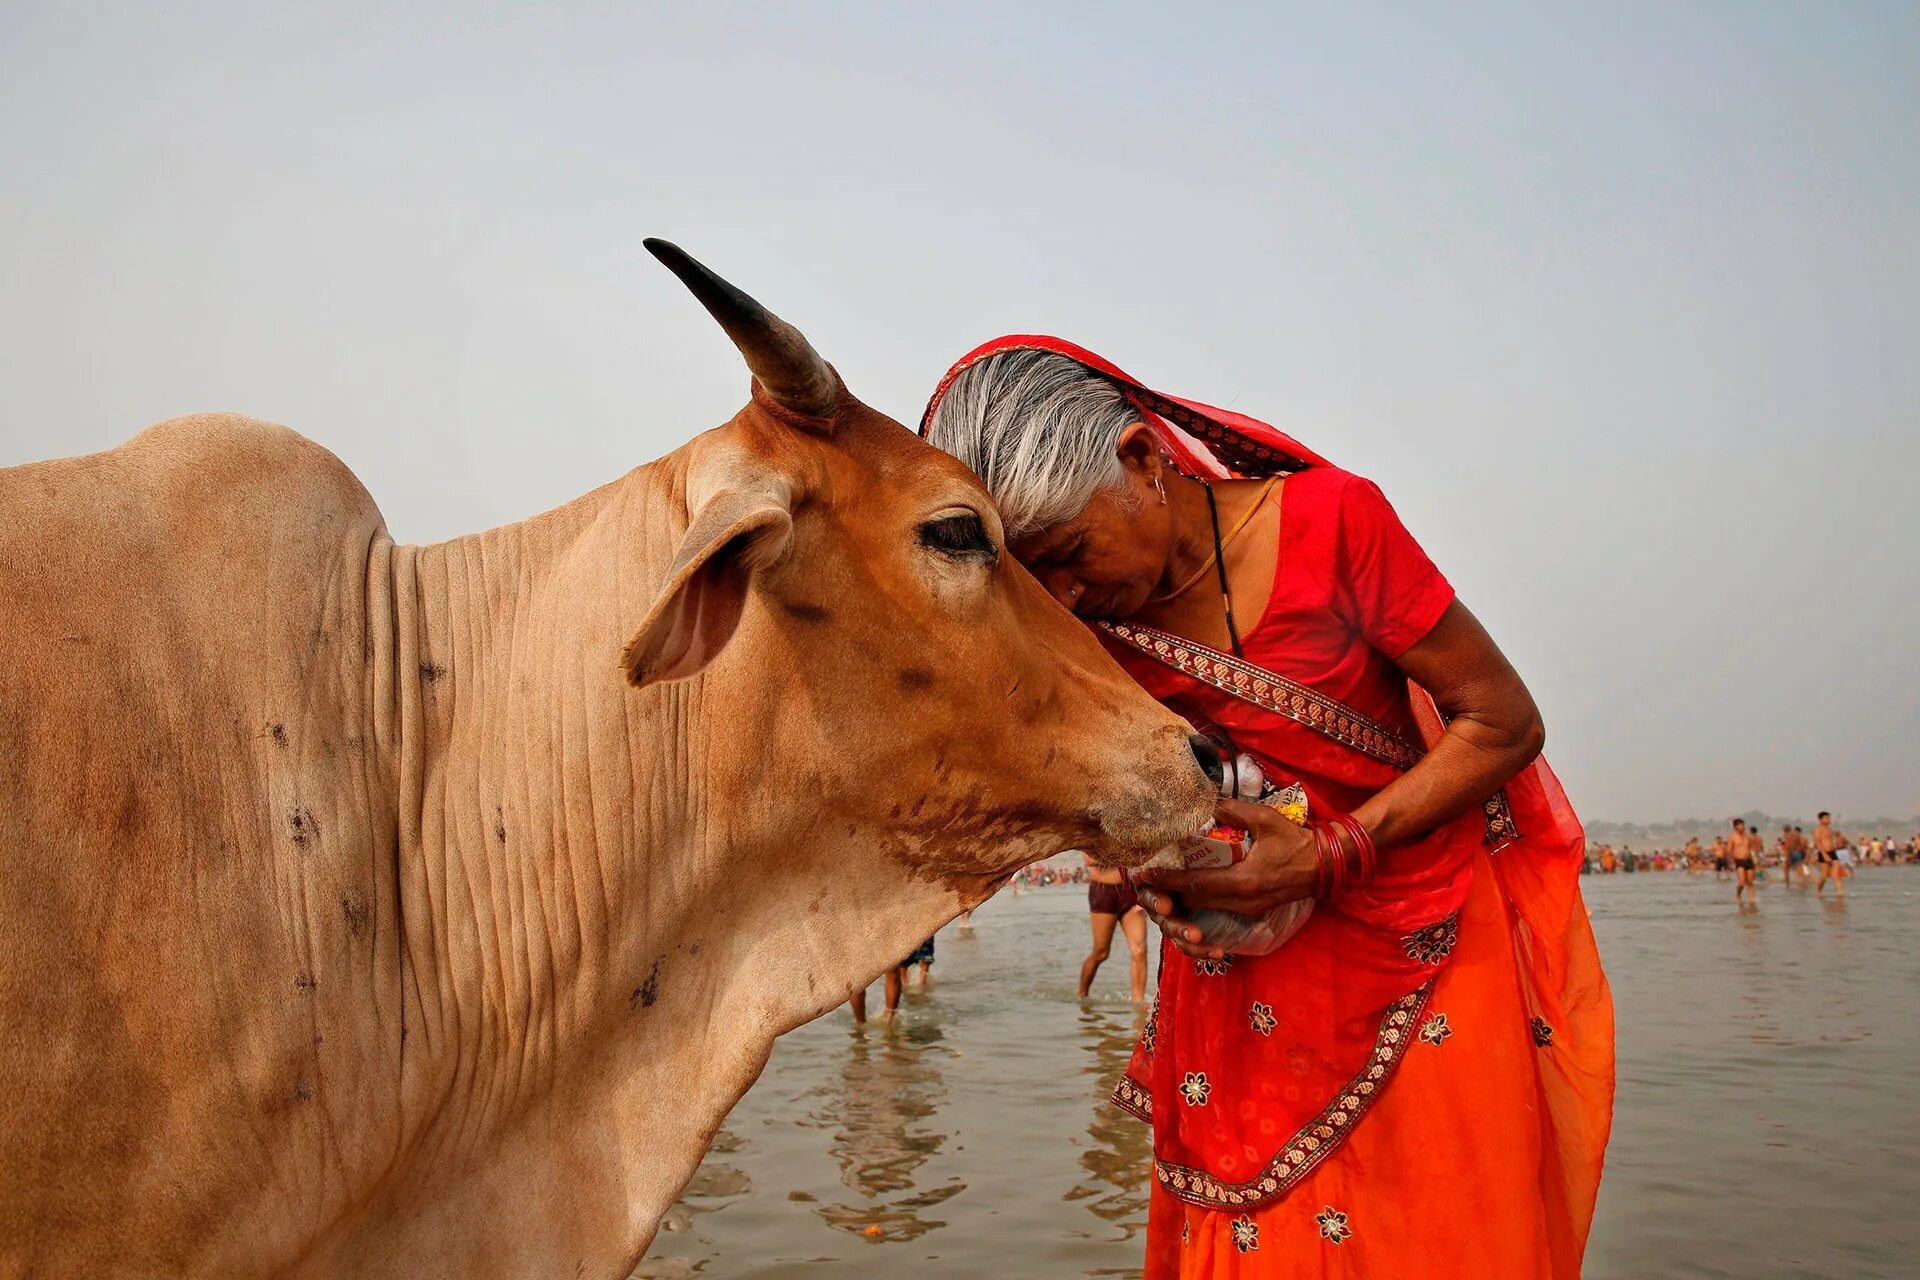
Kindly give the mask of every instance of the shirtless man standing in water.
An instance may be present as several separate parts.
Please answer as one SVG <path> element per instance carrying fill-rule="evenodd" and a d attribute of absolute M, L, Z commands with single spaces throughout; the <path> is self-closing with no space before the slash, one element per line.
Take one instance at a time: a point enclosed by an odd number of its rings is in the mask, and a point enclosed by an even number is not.
<path fill-rule="evenodd" d="M 1757 906 L 1756 876 L 1762 841 L 1756 834 L 1749 832 L 1743 819 L 1732 819 L 1733 833 L 1727 844 L 1728 858 L 1736 878 L 1736 904 L 1742 903 L 1743 895 L 1751 894 L 1751 904 Z"/>
<path fill-rule="evenodd" d="M 1822 898 L 1829 878 L 1835 881 L 1838 897 L 1844 898 L 1844 870 L 1838 858 L 1838 850 L 1847 843 L 1844 834 L 1831 825 L 1831 813 L 1823 811 L 1817 815 L 1817 826 L 1812 838 L 1819 870 L 1816 895 Z"/>
<path fill-rule="evenodd" d="M 1796 880 L 1803 889 L 1809 877 L 1808 856 L 1808 842 L 1797 826 L 1789 825 L 1783 828 L 1784 871 L 1783 877 L 1790 888 Z"/>
<path fill-rule="evenodd" d="M 1081 968 L 1078 993 L 1080 998 L 1086 998 L 1099 968 L 1109 955 L 1116 924 L 1123 931 L 1130 955 L 1130 979 L 1132 999 L 1137 1004 L 1144 1003 L 1148 965 L 1146 916 L 1123 870 L 1100 866 L 1087 859 L 1089 906 L 1093 945 Z"/>

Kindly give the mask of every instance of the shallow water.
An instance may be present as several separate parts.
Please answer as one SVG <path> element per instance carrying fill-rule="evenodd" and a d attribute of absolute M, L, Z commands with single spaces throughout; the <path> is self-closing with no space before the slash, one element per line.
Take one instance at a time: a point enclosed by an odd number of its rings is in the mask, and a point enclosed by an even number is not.
<path fill-rule="evenodd" d="M 844 1008 L 782 1039 L 762 1078 L 735 1111 L 637 1276 L 816 1277 L 1135 1276 L 1142 1256 L 1148 1147 L 1146 1127 L 1103 1101 L 1130 1054 L 1140 1015 L 1126 997 L 1126 953 L 1119 939 L 1088 1003 L 1074 999 L 1074 980 L 1088 941 L 1084 891 L 1062 887 L 999 897 L 975 913 L 973 931 L 943 930 L 930 990 L 909 988 L 897 1023 L 854 1028 Z M 1912 1155 L 1920 1150 L 1920 871 L 1866 869 L 1843 907 L 1770 884 L 1757 914 L 1736 914 L 1729 885 L 1673 873 L 1589 878 L 1584 885 L 1616 997 L 1619 1031 L 1619 1109 L 1585 1274 L 1594 1280 L 1664 1277 L 1907 1277 L 1920 1275 L 1920 1213 Z"/>

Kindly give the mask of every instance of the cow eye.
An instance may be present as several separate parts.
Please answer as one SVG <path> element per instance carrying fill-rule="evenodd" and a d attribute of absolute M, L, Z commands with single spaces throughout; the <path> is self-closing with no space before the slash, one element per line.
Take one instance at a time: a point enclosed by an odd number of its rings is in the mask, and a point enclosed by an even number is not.
<path fill-rule="evenodd" d="M 920 528 L 921 545 L 951 556 L 977 556 L 989 559 L 995 558 L 998 553 L 980 517 L 971 511 L 942 517 L 924 523 Z"/>

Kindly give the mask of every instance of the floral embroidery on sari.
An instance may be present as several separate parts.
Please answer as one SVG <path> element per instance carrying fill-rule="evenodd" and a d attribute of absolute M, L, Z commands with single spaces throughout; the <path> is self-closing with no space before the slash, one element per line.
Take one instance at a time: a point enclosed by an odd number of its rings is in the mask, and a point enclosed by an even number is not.
<path fill-rule="evenodd" d="M 1315 1220 L 1321 1236 L 1336 1245 L 1342 1243 L 1351 1236 L 1352 1230 L 1348 1223 L 1347 1215 L 1331 1206 L 1325 1206 L 1320 1214 L 1316 1215 Z"/>
<path fill-rule="evenodd" d="M 1242 1215 L 1232 1220 L 1230 1224 L 1232 1244 L 1242 1254 L 1256 1251 L 1259 1246 L 1259 1226 L 1249 1217 Z"/>
<path fill-rule="evenodd" d="M 1277 1019 L 1271 1006 L 1255 1000 L 1249 1010 L 1249 1020 L 1253 1030 L 1263 1036 L 1269 1036 L 1277 1024 Z"/>
<path fill-rule="evenodd" d="M 1458 941 L 1458 916 L 1456 912 L 1433 924 L 1421 928 L 1402 937 L 1400 941 L 1408 959 L 1424 964 L 1437 964 L 1448 957 Z"/>
<path fill-rule="evenodd" d="M 1535 1045 L 1544 1048 L 1552 1047 L 1552 1040 L 1555 1033 L 1554 1028 L 1540 1016 L 1536 1015 L 1530 1019 L 1530 1029 Z"/>
<path fill-rule="evenodd" d="M 1212 1090 L 1211 1084 L 1204 1072 L 1189 1072 L 1184 1074 L 1180 1087 L 1180 1091 L 1185 1102 L 1191 1106 L 1205 1106 Z"/>
<path fill-rule="evenodd" d="M 1154 1159 L 1154 1174 L 1160 1186 L 1180 1201 L 1206 1208 L 1259 1208 L 1280 1198 L 1334 1152 L 1351 1129 L 1377 1099 L 1414 1037 L 1409 1033 L 1432 993 L 1433 980 L 1391 1004 L 1382 1019 L 1368 1063 L 1317 1117 L 1301 1128 L 1257 1176 L 1240 1183 L 1224 1182 L 1199 1169 Z M 1181 1085 L 1183 1092 L 1196 1077 L 1204 1081 L 1202 1073 L 1188 1073 Z"/>
<path fill-rule="evenodd" d="M 1436 1013 L 1426 1019 L 1421 1028 L 1419 1038 L 1424 1042 L 1437 1046 L 1442 1045 L 1453 1033 L 1445 1013 Z"/>
<path fill-rule="evenodd" d="M 1231 968 L 1232 958 L 1230 954 L 1216 959 L 1203 957 L 1195 960 L 1195 970 L 1199 975 L 1211 977 L 1224 975 Z"/>

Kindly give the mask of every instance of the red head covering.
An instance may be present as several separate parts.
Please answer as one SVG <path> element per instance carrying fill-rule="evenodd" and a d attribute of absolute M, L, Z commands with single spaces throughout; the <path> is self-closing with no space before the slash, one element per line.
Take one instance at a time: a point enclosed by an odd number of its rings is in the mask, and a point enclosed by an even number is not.
<path fill-rule="evenodd" d="M 970 351 L 945 374 L 930 399 L 918 430 L 924 437 L 936 408 L 957 377 L 972 365 L 991 357 L 1015 351 L 1043 351 L 1068 357 L 1115 383 L 1140 412 L 1177 469 L 1191 477 L 1216 479 L 1267 475 L 1331 464 L 1270 424 L 1228 410 L 1156 392 L 1101 357 L 1073 343 L 1047 335 L 1017 334 L 997 338 Z"/>

